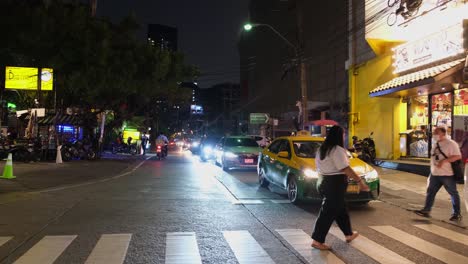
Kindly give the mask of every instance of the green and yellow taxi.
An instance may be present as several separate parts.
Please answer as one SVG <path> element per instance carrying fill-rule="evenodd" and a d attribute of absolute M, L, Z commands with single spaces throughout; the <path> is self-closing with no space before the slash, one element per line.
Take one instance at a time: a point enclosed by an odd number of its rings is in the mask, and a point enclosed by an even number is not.
<path fill-rule="evenodd" d="M 325 138 L 308 136 L 292 136 L 277 138 L 267 147 L 259 155 L 257 170 L 259 179 L 259 184 L 263 187 L 267 187 L 270 183 L 287 191 L 288 197 L 292 203 L 296 203 L 307 200 L 320 200 L 321 198 L 317 188 L 317 183 L 320 178 L 316 169 L 315 160 L 316 153 L 323 142 Z M 357 183 L 350 179 L 348 183 L 346 198 L 348 202 L 366 203 L 372 200 L 378 199 L 380 188 L 379 176 L 376 170 L 366 163 L 349 153 L 350 161 L 350 166 L 362 179 L 370 187 L 370 192 L 360 192 Z"/>

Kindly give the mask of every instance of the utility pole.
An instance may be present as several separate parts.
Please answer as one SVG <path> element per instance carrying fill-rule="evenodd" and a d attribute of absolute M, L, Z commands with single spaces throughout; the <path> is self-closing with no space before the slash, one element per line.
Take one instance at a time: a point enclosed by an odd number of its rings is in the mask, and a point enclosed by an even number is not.
<path fill-rule="evenodd" d="M 298 39 L 299 43 L 298 48 L 298 58 L 299 62 L 300 80 L 301 97 L 302 109 L 303 109 L 302 114 L 302 129 L 305 129 L 306 124 L 308 121 L 308 111 L 307 106 L 308 102 L 307 89 L 307 70 L 303 55 L 304 53 L 304 25 L 303 14 L 302 10 L 304 10 L 303 6 L 305 2 L 302 0 L 296 0 L 296 15 L 297 19 Z"/>

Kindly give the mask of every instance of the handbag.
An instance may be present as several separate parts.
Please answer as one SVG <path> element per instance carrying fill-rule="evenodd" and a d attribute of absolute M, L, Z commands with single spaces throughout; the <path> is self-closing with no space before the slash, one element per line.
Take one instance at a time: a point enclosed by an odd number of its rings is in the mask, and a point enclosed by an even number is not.
<path fill-rule="evenodd" d="M 457 182 L 462 182 L 464 177 L 462 167 L 461 159 L 460 159 L 450 163 L 453 171 L 454 177 Z M 437 143 L 437 147 L 442 155 L 447 159 L 448 158 L 446 154 L 444 153 L 440 147 L 439 143 Z"/>

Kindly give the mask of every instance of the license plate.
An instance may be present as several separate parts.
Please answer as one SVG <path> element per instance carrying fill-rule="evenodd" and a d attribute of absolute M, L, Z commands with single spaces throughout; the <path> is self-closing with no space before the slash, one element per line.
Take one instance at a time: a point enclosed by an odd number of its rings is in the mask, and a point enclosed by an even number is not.
<path fill-rule="evenodd" d="M 246 159 L 243 161 L 247 164 L 253 164 L 254 163 L 254 159 Z"/>
<path fill-rule="evenodd" d="M 359 186 L 357 185 L 348 185 L 347 188 L 347 193 L 359 193 Z"/>

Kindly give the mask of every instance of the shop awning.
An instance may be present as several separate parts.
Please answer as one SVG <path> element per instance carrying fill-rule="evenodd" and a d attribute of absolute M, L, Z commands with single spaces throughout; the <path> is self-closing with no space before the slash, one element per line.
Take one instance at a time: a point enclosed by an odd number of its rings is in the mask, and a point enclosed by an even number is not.
<path fill-rule="evenodd" d="M 443 80 L 459 71 L 464 67 L 465 59 L 458 59 L 450 62 L 446 63 L 422 70 L 397 77 L 379 86 L 373 90 L 368 93 L 372 97 L 383 96 L 388 95 L 386 96 L 397 97 L 407 95 L 409 89 L 419 87 L 426 86 L 424 93 L 428 90 L 427 86 L 432 85 L 437 82 Z M 419 92 L 413 92 L 416 94 Z"/>
<path fill-rule="evenodd" d="M 79 116 L 65 115 L 46 115 L 48 116 L 38 118 L 37 123 L 40 125 L 55 125 L 53 124 L 62 125 L 66 125 L 79 126 L 82 124 L 82 120 Z M 24 119 L 29 120 L 30 116 L 28 116 Z"/>

